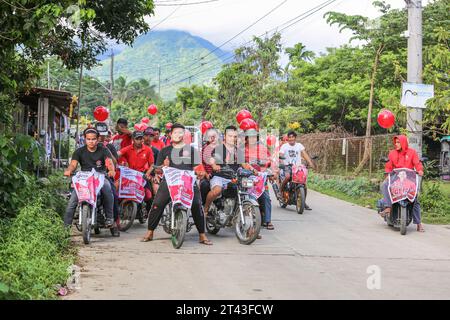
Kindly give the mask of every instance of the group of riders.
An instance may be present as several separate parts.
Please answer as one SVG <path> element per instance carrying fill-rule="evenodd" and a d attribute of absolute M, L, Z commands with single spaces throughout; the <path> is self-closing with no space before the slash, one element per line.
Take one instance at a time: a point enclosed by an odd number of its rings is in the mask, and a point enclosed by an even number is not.
<path fill-rule="evenodd" d="M 199 234 L 199 243 L 207 245 L 212 245 L 205 232 L 205 221 L 211 204 L 220 196 L 230 181 L 227 176 L 221 173 L 223 166 L 237 170 L 242 167 L 253 172 L 256 176 L 266 171 L 271 171 L 270 181 L 278 186 L 277 198 L 287 200 L 290 194 L 284 189 L 291 178 L 290 165 L 300 165 L 304 159 L 313 170 L 316 166 L 302 144 L 297 141 L 297 132 L 291 131 L 281 139 L 280 144 L 268 145 L 262 141 L 257 130 L 251 129 L 241 132 L 233 125 L 227 126 L 222 134 L 215 128 L 208 129 L 203 135 L 203 141 L 198 146 L 193 143 L 188 129 L 178 123 L 166 127 L 166 132 L 163 137 L 159 128 L 148 127 L 144 129 L 131 131 L 128 127 L 128 121 L 122 118 L 117 121 L 114 135 L 105 123 L 99 122 L 86 128 L 83 133 L 83 145 L 74 152 L 70 164 L 63 174 L 69 178 L 80 164 L 81 172 L 94 170 L 105 175 L 104 183 L 100 193 L 106 217 L 106 227 L 111 229 L 113 236 L 120 236 L 120 222 L 118 188 L 119 166 L 126 166 L 143 174 L 147 182 L 144 188 L 153 195 L 146 205 L 148 212 L 148 231 L 140 241 L 147 242 L 153 240 L 154 232 L 160 221 L 166 206 L 171 202 L 169 190 L 161 168 L 170 167 L 182 170 L 190 170 L 196 172 L 197 180 L 194 186 L 194 194 L 191 211 L 194 222 Z M 385 168 L 386 174 L 397 168 L 408 168 L 416 170 L 419 175 L 423 175 L 423 167 L 414 149 L 409 148 L 407 138 L 401 135 L 394 138 L 395 149 L 391 151 Z M 274 229 L 271 219 L 272 205 L 267 181 L 261 196 L 257 199 L 262 218 L 262 226 L 270 231 Z M 74 214 L 78 204 L 77 192 L 72 191 L 63 222 L 68 228 L 72 225 Z M 413 219 L 418 231 L 424 231 L 421 222 L 419 200 L 414 203 Z M 382 187 L 386 209 L 380 214 L 389 216 L 392 206 L 385 181 Z M 278 161 L 284 161 L 283 169 L 278 170 Z M 306 205 L 305 210 L 312 209 Z"/>

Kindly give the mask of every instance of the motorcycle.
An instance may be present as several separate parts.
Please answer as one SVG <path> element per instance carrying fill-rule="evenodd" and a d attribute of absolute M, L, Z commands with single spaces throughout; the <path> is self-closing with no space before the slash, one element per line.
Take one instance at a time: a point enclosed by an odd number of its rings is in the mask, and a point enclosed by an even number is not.
<path fill-rule="evenodd" d="M 185 238 L 186 233 L 190 231 L 194 224 L 190 218 L 190 210 L 194 195 L 195 172 L 187 170 L 181 170 L 169 167 L 162 167 L 170 195 L 172 201 L 165 208 L 160 222 L 165 232 L 171 235 L 171 241 L 174 248 L 177 249 L 181 248 Z M 190 158 L 180 158 L 190 162 Z M 183 180 L 183 177 L 187 177 L 189 180 Z"/>
<path fill-rule="evenodd" d="M 298 214 L 303 214 L 305 207 L 306 203 L 307 185 L 308 169 L 305 165 L 301 164 L 300 165 L 288 164 L 289 165 L 280 164 L 278 168 L 286 170 L 288 168 L 290 169 L 291 175 L 290 181 L 286 184 L 284 192 L 289 194 L 289 198 L 285 199 L 279 190 L 278 185 L 274 182 L 272 185 L 280 205 L 280 207 L 285 208 L 289 205 L 295 205 Z M 280 160 L 284 160 L 284 157 L 280 157 Z M 313 160 L 317 159 L 317 157 L 312 157 Z"/>
<path fill-rule="evenodd" d="M 172 226 L 172 203 L 170 202 L 165 208 L 161 219 L 159 225 L 163 227 L 163 229 L 166 233 L 171 235 L 172 233 L 171 224 Z M 186 233 L 189 233 L 192 229 L 195 224 L 192 219 L 191 211 L 189 209 L 188 219 L 186 227 Z"/>
<path fill-rule="evenodd" d="M 84 244 L 90 244 L 91 238 L 91 231 L 94 230 L 95 234 L 100 234 L 100 229 L 106 228 L 106 214 L 102 202 L 102 198 L 99 194 L 102 187 L 103 187 L 105 177 L 103 174 L 97 173 L 94 169 L 89 172 L 84 172 L 80 171 L 72 176 L 71 191 L 75 190 L 78 196 L 78 215 L 75 213 L 74 220 L 79 222 L 74 225 L 82 234 Z M 108 228 L 113 236 L 115 232 L 114 227 Z"/>
<path fill-rule="evenodd" d="M 389 215 L 385 215 L 384 219 L 388 226 L 399 229 L 401 235 L 405 235 L 407 231 L 407 228 L 412 221 L 413 211 L 414 204 L 418 196 L 421 183 L 421 177 L 413 170 L 405 168 L 398 169 L 394 169 L 391 173 L 388 174 L 388 190 L 392 203 L 391 211 Z M 377 203 L 378 212 L 381 213 L 387 206 L 383 199 L 379 199 Z"/>
<path fill-rule="evenodd" d="M 221 228 L 230 227 L 234 227 L 236 236 L 240 243 L 248 245 L 255 241 L 260 231 L 261 225 L 261 215 L 258 209 L 259 205 L 256 199 L 249 195 L 248 190 L 254 187 L 253 172 L 240 168 L 237 172 L 228 166 L 224 166 L 220 171 L 224 176 L 231 181 L 224 189 L 221 196 L 212 203 L 207 215 L 206 224 L 207 231 L 211 234 L 217 234 Z"/>
<path fill-rule="evenodd" d="M 135 219 L 139 220 L 140 224 L 144 224 L 146 222 L 149 213 L 145 204 L 153 199 L 151 191 L 145 188 L 145 184 L 150 182 L 145 178 L 144 174 L 126 167 L 120 167 L 119 192 L 119 197 L 120 231 L 127 231 L 133 224 Z"/>

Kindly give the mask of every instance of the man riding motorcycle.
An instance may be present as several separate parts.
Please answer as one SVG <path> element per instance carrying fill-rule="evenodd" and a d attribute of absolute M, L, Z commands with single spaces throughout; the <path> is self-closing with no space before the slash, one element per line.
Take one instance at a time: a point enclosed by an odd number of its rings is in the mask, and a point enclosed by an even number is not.
<path fill-rule="evenodd" d="M 118 161 L 119 157 L 115 148 L 112 144 L 108 143 L 108 136 L 110 136 L 110 132 L 106 123 L 100 122 L 95 123 L 95 129 L 99 132 L 99 136 L 98 141 L 100 146 L 101 145 L 108 149 L 111 153 L 113 163 L 115 169 L 117 169 Z M 117 237 L 120 236 L 119 225 L 120 227 L 119 208 L 119 202 L 118 195 L 115 184 L 111 182 L 111 188 L 113 193 L 114 199 L 113 211 L 114 217 L 114 221 L 116 222 L 116 226 L 114 229 L 113 236 Z"/>
<path fill-rule="evenodd" d="M 394 136 L 393 140 L 395 149 L 390 151 L 388 157 L 389 159 L 385 166 L 385 172 L 389 173 L 398 168 L 407 168 L 416 170 L 419 176 L 423 176 L 423 166 L 416 151 L 408 146 L 408 138 L 404 135 Z M 391 214 L 392 204 L 389 194 L 387 177 L 382 185 L 382 190 L 385 204 L 387 205 L 386 209 L 381 212 L 382 216 Z M 419 199 L 416 199 L 413 208 L 413 223 L 417 225 L 417 231 L 421 232 L 425 231 L 421 222 L 421 211 Z"/>
<path fill-rule="evenodd" d="M 123 157 L 126 161 L 129 168 L 140 172 L 145 173 L 146 181 L 152 181 L 152 173 L 154 161 L 154 157 L 152 149 L 143 143 L 144 135 L 143 131 L 134 131 L 132 135 L 133 140 L 132 145 L 126 147 L 122 149 L 118 152 L 119 157 Z M 153 190 L 150 182 L 145 185 L 145 186 L 152 194 Z M 150 203 L 147 203 L 147 209 L 150 209 Z"/>
<path fill-rule="evenodd" d="M 71 161 L 68 168 L 64 172 L 65 176 L 70 177 L 80 163 L 81 171 L 90 171 L 94 168 L 98 172 L 104 174 L 108 168 L 108 177 L 114 177 L 115 173 L 114 166 L 112 162 L 111 153 L 104 147 L 98 144 L 98 140 L 99 134 L 97 130 L 93 128 L 87 128 L 83 133 L 86 142 L 85 146 L 79 148 L 73 153 Z M 109 179 L 105 179 L 104 184 L 101 190 L 101 194 L 106 216 L 106 227 L 110 228 L 114 225 L 113 216 L 113 206 L 114 200 L 110 182 Z M 75 190 L 73 190 L 64 217 L 64 222 L 66 227 L 70 227 L 72 225 L 74 213 L 78 204 L 78 197 Z"/>
<path fill-rule="evenodd" d="M 144 144 L 152 149 L 154 158 L 156 160 L 158 156 L 159 150 L 152 145 L 152 143 L 154 139 L 154 132 L 153 128 L 149 127 L 145 129 L 144 134 Z"/>
<path fill-rule="evenodd" d="M 259 141 L 258 136 L 258 132 L 254 129 L 250 129 L 245 132 L 246 137 L 245 140 L 246 141 L 245 148 L 245 162 L 251 165 L 252 169 L 258 172 L 262 172 L 269 167 L 271 163 L 270 160 L 271 155 L 266 147 Z M 275 228 L 271 222 L 271 201 L 269 191 L 267 187 L 267 182 L 266 180 L 265 190 L 259 198 L 257 199 L 260 206 L 261 213 L 263 218 L 263 225 L 267 230 L 272 230 Z M 261 165 L 257 163 L 258 161 L 263 163 Z"/>
<path fill-rule="evenodd" d="M 234 170 L 238 170 L 245 161 L 245 155 L 242 148 L 237 148 L 237 142 L 238 132 L 236 126 L 228 126 L 225 130 L 225 136 L 224 143 L 220 143 L 212 150 L 204 155 L 204 161 L 211 166 L 213 172 L 212 177 L 210 180 L 210 190 L 207 196 L 204 207 L 205 216 L 207 214 L 211 204 L 221 195 L 224 188 L 231 180 L 225 178 L 221 172 L 221 167 L 227 165 Z M 217 158 L 221 158 L 218 163 Z"/>
<path fill-rule="evenodd" d="M 200 156 L 194 147 L 186 145 L 183 140 L 185 132 L 185 127 L 179 123 L 172 126 L 172 145 L 164 148 L 160 151 L 156 163 L 157 167 L 162 165 L 182 170 L 193 170 L 196 165 L 200 164 Z M 155 196 L 148 220 L 148 232 L 141 241 L 146 242 L 153 240 L 154 232 L 158 225 L 164 210 L 171 200 L 168 187 L 164 177 L 160 184 L 158 191 Z M 194 189 L 194 195 L 191 210 L 192 215 L 199 234 L 199 243 L 212 246 L 212 242 L 207 238 L 205 231 L 205 219 L 201 207 L 201 196 L 198 188 L 195 184 Z M 185 163 L 182 158 L 190 158 L 189 163 Z"/>
<path fill-rule="evenodd" d="M 290 181 L 292 173 L 289 164 L 300 165 L 303 158 L 307 161 L 311 168 L 315 169 L 315 165 L 307 153 L 304 146 L 300 143 L 296 142 L 297 137 L 297 133 L 294 131 L 290 131 L 287 136 L 287 143 L 283 144 L 280 149 L 279 153 L 280 157 L 284 157 L 284 164 L 286 165 L 286 169 L 282 170 L 280 174 L 280 179 L 281 183 L 280 190 L 280 196 L 284 198 L 286 202 L 289 197 L 289 194 L 286 194 L 285 189 L 286 184 Z M 312 210 L 309 206 L 305 204 L 305 210 Z"/>

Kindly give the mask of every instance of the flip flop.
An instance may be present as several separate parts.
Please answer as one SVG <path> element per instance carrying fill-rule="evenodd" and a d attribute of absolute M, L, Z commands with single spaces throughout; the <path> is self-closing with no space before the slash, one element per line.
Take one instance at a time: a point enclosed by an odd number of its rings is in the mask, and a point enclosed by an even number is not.
<path fill-rule="evenodd" d="M 274 228 L 273 224 L 270 223 L 266 225 L 266 229 L 269 230 L 274 230 Z"/>
<path fill-rule="evenodd" d="M 141 239 L 140 242 L 148 242 L 153 240 L 153 238 L 149 238 L 145 237 Z"/>
<path fill-rule="evenodd" d="M 210 240 L 206 239 L 204 240 L 199 241 L 200 244 L 209 245 L 213 245 L 213 244 Z"/>

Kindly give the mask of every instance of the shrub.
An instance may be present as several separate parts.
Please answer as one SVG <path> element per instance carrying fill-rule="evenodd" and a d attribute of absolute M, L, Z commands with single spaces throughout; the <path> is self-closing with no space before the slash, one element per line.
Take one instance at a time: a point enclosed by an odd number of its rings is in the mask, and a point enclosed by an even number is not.
<path fill-rule="evenodd" d="M 65 283 L 68 277 L 68 268 L 73 262 L 73 257 L 68 251 L 70 239 L 59 215 L 53 210 L 45 208 L 43 198 L 38 198 L 20 210 L 16 218 L 2 221 L 0 229 L 0 298 L 7 299 L 51 299 L 56 297 L 55 285 Z"/>

